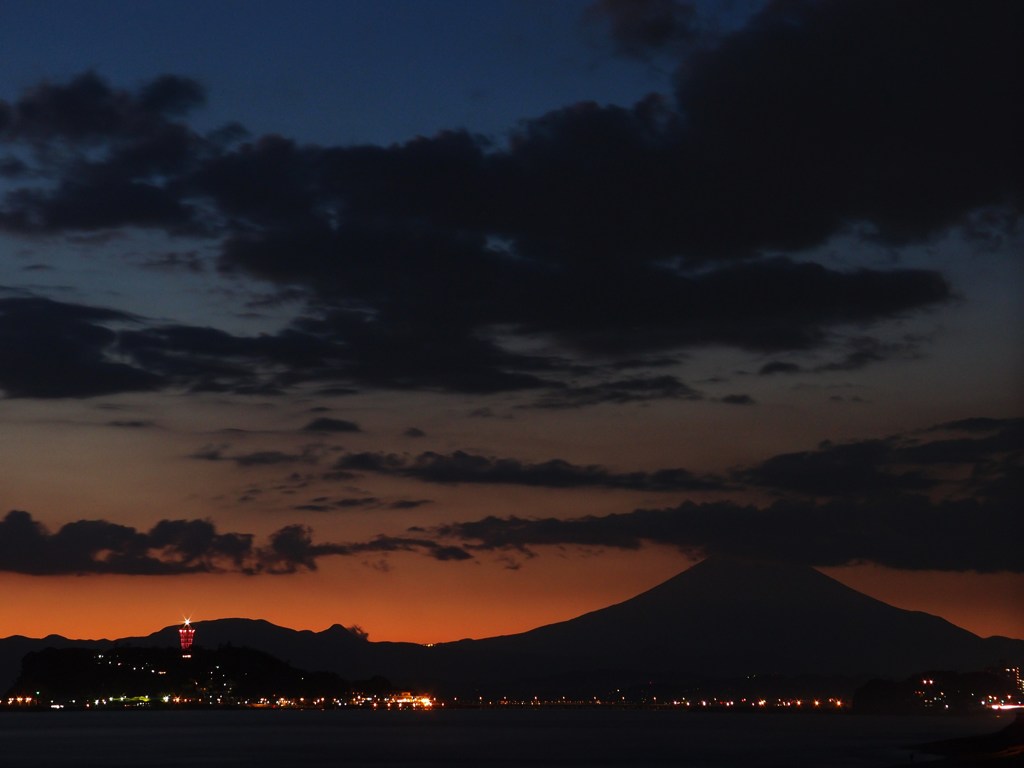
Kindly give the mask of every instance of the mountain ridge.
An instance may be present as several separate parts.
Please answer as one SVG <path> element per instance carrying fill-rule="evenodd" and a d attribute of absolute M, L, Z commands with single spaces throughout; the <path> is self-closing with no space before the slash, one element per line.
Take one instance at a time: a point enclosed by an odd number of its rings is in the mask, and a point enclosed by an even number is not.
<path fill-rule="evenodd" d="M 828 675 L 862 679 L 875 676 L 902 677 L 924 669 L 971 670 L 1009 661 L 1024 662 L 1024 640 L 980 637 L 930 613 L 897 608 L 857 591 L 810 567 L 736 558 L 710 558 L 627 600 L 521 633 L 439 643 L 431 647 L 407 642 L 371 641 L 337 623 L 319 631 L 288 629 L 262 619 L 230 618 L 196 622 L 196 643 L 209 647 L 230 644 L 259 649 L 305 669 L 330 671 L 352 680 L 376 676 L 457 691 L 567 684 L 570 679 L 581 685 L 633 685 L 642 680 L 686 681 L 754 675 Z M 0 686 L 17 675 L 15 655 L 45 647 L 124 645 L 175 646 L 178 640 L 176 624 L 147 635 L 111 641 L 77 641 L 52 635 L 40 640 L 15 637 L 0 640 Z"/>

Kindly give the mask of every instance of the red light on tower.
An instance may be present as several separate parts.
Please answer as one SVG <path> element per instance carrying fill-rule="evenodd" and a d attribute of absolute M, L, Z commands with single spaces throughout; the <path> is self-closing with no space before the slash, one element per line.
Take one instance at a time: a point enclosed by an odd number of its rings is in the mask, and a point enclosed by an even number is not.
<path fill-rule="evenodd" d="M 189 619 L 186 619 L 183 625 L 179 629 L 179 637 L 182 654 L 182 658 L 191 658 L 191 651 L 195 630 L 191 625 Z"/>

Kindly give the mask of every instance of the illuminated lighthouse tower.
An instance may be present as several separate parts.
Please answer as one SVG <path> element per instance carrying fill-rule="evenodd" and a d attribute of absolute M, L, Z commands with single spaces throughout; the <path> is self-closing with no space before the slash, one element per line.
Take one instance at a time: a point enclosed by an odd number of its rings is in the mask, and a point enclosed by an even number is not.
<path fill-rule="evenodd" d="M 191 651 L 195 630 L 190 623 L 190 619 L 186 619 L 184 623 L 179 629 L 179 636 L 182 655 L 183 659 L 191 659 Z"/>

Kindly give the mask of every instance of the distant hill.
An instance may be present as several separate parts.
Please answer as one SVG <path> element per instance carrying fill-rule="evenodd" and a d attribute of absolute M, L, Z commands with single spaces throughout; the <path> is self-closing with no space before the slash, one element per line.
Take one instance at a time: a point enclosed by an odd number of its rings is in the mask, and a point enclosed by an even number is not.
<path fill-rule="evenodd" d="M 975 670 L 1006 662 L 1024 662 L 1024 640 L 980 637 L 930 614 L 899 609 L 855 591 L 809 567 L 726 558 L 711 558 L 630 600 L 565 621 L 513 635 L 424 646 L 410 643 L 370 642 L 337 624 L 321 632 L 289 630 L 260 620 L 224 619 L 196 623 L 196 645 L 211 648 L 229 644 L 260 649 L 302 669 L 331 671 L 351 680 L 381 675 L 400 685 L 423 686 L 449 693 L 596 690 L 655 683 L 678 684 L 752 676 L 821 676 L 856 680 L 882 676 L 902 678 L 924 669 Z M 0 689 L 5 689 L 18 673 L 16 657 L 47 646 L 89 645 L 52 636 L 42 640 L 0 639 Z M 120 639 L 119 645 L 172 646 L 178 643 L 176 627 L 168 627 L 148 636 Z"/>
<path fill-rule="evenodd" d="M 301 661 L 304 669 L 334 669 L 340 657 L 352 660 L 354 654 L 365 651 L 366 642 L 340 625 L 335 625 L 321 632 L 288 629 L 263 620 L 233 618 L 196 622 L 196 642 L 199 647 L 214 648 L 225 645 L 241 646 L 258 649 L 290 663 Z M 148 636 L 122 638 L 117 643 L 138 646 L 179 646 L 178 626 L 170 626 Z"/>
<path fill-rule="evenodd" d="M 22 660 L 27 654 L 49 648 L 90 648 L 105 647 L 111 644 L 109 640 L 70 640 L 58 635 L 51 635 L 38 639 L 15 635 L 0 640 L 0 695 L 4 694 L 14 682 L 20 672 Z"/>
<path fill-rule="evenodd" d="M 141 647 L 120 645 L 100 650 L 92 648 L 48 648 L 27 654 L 23 660 L 20 674 L 12 690 L 13 695 L 31 697 L 41 701 L 83 704 L 112 697 L 131 706 L 141 704 L 159 706 L 172 697 L 184 699 L 186 703 L 203 703 L 207 705 L 231 705 L 275 698 L 290 698 L 307 700 L 344 698 L 354 690 L 377 693 L 389 687 L 386 680 L 350 682 L 331 672 L 312 672 L 295 668 L 263 651 L 233 646 L 198 650 L 186 659 L 173 647 Z"/>

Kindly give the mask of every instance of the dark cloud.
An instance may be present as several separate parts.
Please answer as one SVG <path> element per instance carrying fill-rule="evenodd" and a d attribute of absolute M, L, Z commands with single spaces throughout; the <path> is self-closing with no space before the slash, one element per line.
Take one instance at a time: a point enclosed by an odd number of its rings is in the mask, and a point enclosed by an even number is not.
<path fill-rule="evenodd" d="M 0 214 L 0 225 L 14 230 L 47 232 L 69 230 L 89 230 L 128 226 L 182 228 L 188 223 L 191 214 L 172 191 L 149 184 L 113 178 L 94 178 L 85 177 L 62 182 L 56 189 L 45 191 L 22 189 L 8 195 L 8 209 Z"/>
<path fill-rule="evenodd" d="M 207 152 L 206 142 L 181 123 L 171 120 L 204 103 L 203 88 L 193 80 L 167 75 L 143 85 L 135 92 L 113 88 L 94 73 L 86 73 L 65 84 L 45 83 L 23 93 L 15 103 L 3 106 L 8 117 L 6 127 L 0 130 L 0 140 L 27 144 L 33 151 L 33 173 L 55 181 L 50 187 L 36 186 L 11 190 L 0 213 L 0 226 L 24 232 L 84 231 L 121 226 L 156 227 L 177 230 L 194 227 L 196 212 L 175 182 Z"/>
<path fill-rule="evenodd" d="M 132 316 L 116 311 L 61 303 L 39 298 L 20 297 L 0 299 L 0 387 L 7 397 L 58 398 L 79 398 L 123 392 L 155 390 L 163 384 L 159 377 L 141 367 L 114 361 L 118 334 L 109 327 L 113 324 L 131 324 L 138 320 Z"/>
<path fill-rule="evenodd" d="M 1024 565 L 1016 545 L 1024 531 L 1021 518 L 1013 503 L 966 500 L 933 502 L 919 496 L 907 496 L 895 501 L 805 503 L 783 500 L 764 508 L 727 502 L 698 504 L 688 502 L 669 509 L 639 509 L 629 513 L 561 519 L 489 518 L 444 526 L 434 532 L 440 539 L 457 541 L 468 551 L 532 552 L 532 548 L 546 546 L 576 546 L 636 549 L 649 544 L 670 545 L 692 555 L 724 554 L 792 561 L 817 566 L 836 566 L 865 561 L 899 569 L 1023 573 Z"/>
<path fill-rule="evenodd" d="M 210 521 L 163 520 L 147 532 L 101 520 L 77 520 L 52 533 L 26 512 L 12 511 L 0 523 L 0 570 L 37 574 L 98 573 L 149 574 L 224 572 L 283 574 L 316 569 L 320 557 L 414 553 L 445 561 L 469 560 L 482 551 L 508 558 L 533 555 L 538 547 L 572 546 L 638 549 L 652 544 L 672 546 L 690 554 L 726 554 L 768 557 L 824 567 L 865 561 L 901 569 L 1024 573 L 1019 547 L 1024 527 L 1018 504 L 1024 488 L 1024 419 L 968 418 L 907 434 L 847 443 L 825 442 L 812 451 L 779 455 L 735 472 L 734 479 L 752 489 L 771 489 L 779 497 L 768 505 L 688 501 L 672 507 L 572 518 L 488 517 L 430 528 L 413 527 L 403 536 L 381 535 L 361 542 L 315 542 L 310 528 L 299 524 L 282 527 L 259 546 L 251 534 L 218 532 Z M 495 483 L 564 488 L 595 487 L 678 492 L 725 489 L 724 481 L 677 469 L 617 474 L 597 465 L 581 466 L 558 460 L 530 463 L 457 452 L 446 455 L 427 452 L 414 457 L 374 453 L 347 454 L 338 461 L 337 473 L 379 472 L 439 483 Z M 311 511 L 370 508 L 406 509 L 430 502 L 424 499 L 391 501 L 369 497 L 317 498 L 299 508 Z M 210 447 L 204 458 L 225 460 L 224 448 Z M 296 488 L 305 486 L 305 478 L 295 477 Z"/>
<path fill-rule="evenodd" d="M 641 509 L 619 514 L 565 518 L 488 517 L 426 529 L 410 529 L 418 535 L 456 543 L 467 551 L 533 556 L 539 547 L 568 546 L 638 549 L 653 544 L 673 546 L 691 555 L 727 554 L 770 558 L 821 566 L 868 562 L 901 569 L 1024 573 L 1018 545 L 1024 530 L 1019 504 L 1024 488 L 1024 419 L 971 418 L 910 434 L 845 444 L 823 443 L 817 450 L 774 457 L 736 474 L 738 479 L 776 491 L 781 497 L 766 506 L 732 501 L 697 503 L 689 501 L 666 509 Z M 964 432 L 970 437 L 944 438 L 937 433 Z"/>
<path fill-rule="evenodd" d="M 641 368 L 647 369 L 669 367 L 677 365 L 683 361 L 680 357 L 671 357 L 662 356 L 658 357 L 630 358 L 625 358 L 613 361 L 609 366 L 612 370 L 625 370 Z"/>
<path fill-rule="evenodd" d="M 112 427 L 138 429 L 146 429 L 155 427 L 156 423 L 151 420 L 145 420 L 133 419 L 131 420 L 116 420 L 108 421 L 107 425 Z"/>
<path fill-rule="evenodd" d="M 731 394 L 720 398 L 721 402 L 732 405 L 752 405 L 756 403 L 756 400 L 748 394 Z"/>
<path fill-rule="evenodd" d="M 349 497 L 337 499 L 332 499 L 328 497 L 319 497 L 306 504 L 298 505 L 292 508 L 302 511 L 325 512 L 342 511 L 361 508 L 368 509 L 380 509 L 405 510 L 417 508 L 434 502 L 428 499 L 401 499 L 388 502 L 376 497 Z"/>
<path fill-rule="evenodd" d="M 783 361 L 771 361 L 763 365 L 758 371 L 758 375 L 791 374 L 804 372 L 813 373 L 822 373 L 859 370 L 870 365 L 894 359 L 911 359 L 917 355 L 923 339 L 906 337 L 898 341 L 885 341 L 870 336 L 858 335 L 846 339 L 834 346 L 841 356 L 830 362 L 810 367 L 803 367 L 795 363 Z"/>
<path fill-rule="evenodd" d="M 615 378 L 580 385 L 575 377 L 583 371 L 593 381 L 601 368 L 505 351 L 497 343 L 477 338 L 460 343 L 440 329 L 421 324 L 407 334 L 343 311 L 318 319 L 304 318 L 274 335 L 238 336 L 214 328 L 179 325 L 148 326 L 144 319 L 114 310 L 30 297 L 0 299 L 0 346 L 10 364 L 0 374 L 0 386 L 9 397 L 86 397 L 110 393 L 178 388 L 187 391 L 274 395 L 300 384 L 319 384 L 321 391 L 352 391 L 345 384 L 402 389 L 418 388 L 473 393 L 543 390 L 529 407 L 558 409 L 670 399 L 700 400 L 702 394 L 670 374 Z M 901 305 L 926 304 L 942 297 L 949 288 L 932 274 L 908 270 L 901 273 L 835 273 L 816 265 L 800 265 L 778 260 L 706 273 L 690 286 L 685 308 L 643 321 L 650 324 L 643 344 L 657 346 L 674 334 L 679 342 L 687 326 L 700 335 L 688 339 L 691 344 L 723 343 L 754 349 L 811 348 L 826 343 L 825 314 L 836 324 L 875 320 Z M 869 337 L 856 337 L 846 343 L 845 358 L 816 370 L 856 368 L 912 349 L 911 343 L 884 343 Z M 610 327 L 598 336 L 589 335 L 584 343 L 609 355 L 629 340 Z M 318 416 L 302 429 L 309 431 L 359 431 L 354 422 Z M 780 298 L 790 305 L 773 325 L 772 306 Z M 873 295 L 874 306 L 848 299 L 857 291 Z M 901 295 L 885 298 L 879 284 Z M 603 322 L 594 317 L 591 331 Z"/>
<path fill-rule="evenodd" d="M 26 175 L 29 169 L 26 163 L 18 158 L 11 156 L 0 157 L 0 177 L 15 179 Z"/>
<path fill-rule="evenodd" d="M 832 326 L 868 323 L 947 300 L 951 294 L 947 282 L 935 272 L 912 270 L 838 272 L 821 266 L 777 259 L 753 264 L 732 265 L 690 276 L 633 264 L 627 272 L 546 273 L 533 266 L 518 267 L 504 278 L 500 296 L 470 317 L 469 302 L 453 299 L 461 318 L 428 317 L 436 308 L 404 303 L 400 311 L 417 313 L 407 320 L 382 315 L 372 320 L 349 313 L 334 313 L 325 321 L 303 321 L 297 330 L 320 338 L 344 340 L 347 372 L 355 381 L 393 387 L 422 387 L 484 392 L 551 387 L 555 382 L 540 375 L 562 374 L 560 361 L 511 353 L 479 335 L 466 336 L 467 329 L 509 324 L 524 333 L 550 334 L 576 353 L 612 358 L 630 352 L 721 344 L 755 350 L 810 349 L 828 343 Z M 471 272 L 459 281 L 464 291 L 476 291 Z M 433 295 L 428 282 L 443 275 L 422 278 L 423 296 Z"/>
<path fill-rule="evenodd" d="M 209 520 L 161 520 L 147 532 L 102 520 L 82 520 L 66 524 L 53 534 L 27 512 L 14 510 L 0 520 L 0 571 L 40 575 L 84 574 L 161 575 L 200 573 L 286 574 L 317 569 L 317 560 L 327 556 L 352 556 L 372 553 L 419 552 L 439 560 L 466 560 L 473 556 L 459 547 L 419 538 L 379 536 L 368 541 L 345 544 L 313 542 L 311 529 L 301 525 L 285 526 L 272 534 L 265 545 L 257 547 L 252 534 L 218 532 Z"/>
<path fill-rule="evenodd" d="M 924 491 L 934 486 L 935 482 L 915 470 L 893 470 L 895 448 L 890 441 L 876 440 L 837 445 L 827 444 L 815 451 L 803 452 L 778 455 L 740 473 L 738 478 L 752 485 L 779 490 L 825 497 L 876 496 L 908 491 Z"/>
<path fill-rule="evenodd" d="M 970 417 L 937 425 L 928 429 L 929 432 L 943 431 L 986 432 L 1001 432 L 1007 428 L 1019 430 L 1022 420 L 1016 419 L 999 419 L 987 417 Z"/>
<path fill-rule="evenodd" d="M 207 269 L 206 261 L 196 252 L 179 253 L 174 251 L 154 256 L 143 263 L 144 268 L 161 271 L 176 272 L 186 272 L 196 274 L 202 273 Z"/>
<path fill-rule="evenodd" d="M 585 20 L 592 22 L 602 22 L 607 24 L 609 33 L 619 52 L 624 55 L 637 58 L 647 58 L 654 52 L 668 51 L 675 52 L 683 45 L 691 43 L 698 35 L 696 27 L 697 14 L 693 3 L 676 0 L 597 0 L 585 12 Z"/>
<path fill-rule="evenodd" d="M 724 182 L 709 189 L 713 206 L 742 212 L 718 241 L 717 249 L 772 243 L 781 248 L 806 248 L 851 221 L 868 222 L 883 241 L 897 244 L 922 238 L 965 220 L 968 211 L 1008 204 L 1019 210 L 1022 107 L 1019 97 L 1023 57 L 1017 41 L 1024 27 L 1024 14 L 1018 4 L 998 1 L 967 6 L 954 0 L 890 3 L 881 0 L 771 2 L 747 27 L 723 41 L 719 48 L 694 56 L 676 84 L 680 109 L 686 114 L 693 148 L 709 173 L 714 168 Z"/>
<path fill-rule="evenodd" d="M 664 375 L 655 377 L 614 380 L 588 386 L 568 386 L 553 391 L 534 402 L 530 407 L 548 409 L 564 409 L 577 408 L 605 403 L 620 404 L 668 399 L 697 400 L 704 399 L 700 393 L 672 376 Z"/>
<path fill-rule="evenodd" d="M 318 417 L 305 425 L 302 429 L 303 431 L 320 432 L 362 432 L 360 426 L 356 423 L 351 421 L 325 417 Z"/>
<path fill-rule="evenodd" d="M 388 508 L 398 510 L 405 510 L 417 508 L 426 505 L 434 503 L 432 499 L 400 499 L 388 504 Z"/>
<path fill-rule="evenodd" d="M 426 436 L 426 432 L 420 428 L 414 427 L 410 427 L 403 431 L 403 436 L 413 438 L 421 438 Z"/>
<path fill-rule="evenodd" d="M 316 562 L 318 558 L 332 555 L 349 556 L 380 553 L 415 552 L 443 561 L 472 560 L 472 555 L 460 547 L 448 544 L 442 544 L 427 538 L 396 537 L 381 535 L 368 541 L 348 544 L 315 544 L 312 540 L 312 532 L 308 527 L 300 525 L 290 525 L 271 536 L 269 545 L 262 553 L 261 567 L 268 573 L 291 573 L 301 570 L 317 570 Z"/>
<path fill-rule="evenodd" d="M 375 497 L 355 497 L 336 500 L 333 504 L 336 508 L 341 509 L 379 505 L 381 501 Z"/>
<path fill-rule="evenodd" d="M 829 401 L 832 402 L 839 403 L 846 402 L 858 404 L 863 404 L 869 401 L 857 395 L 851 396 L 833 395 L 829 397 Z"/>
<path fill-rule="evenodd" d="M 66 84 L 45 83 L 28 90 L 12 105 L 3 104 L 6 120 L 0 119 L 0 127 L 7 139 L 41 142 L 58 139 L 73 143 L 92 143 L 114 139 L 133 139 L 147 136 L 165 126 L 168 116 L 181 115 L 203 104 L 205 97 L 202 86 L 194 80 L 168 75 L 162 76 L 144 85 L 136 93 L 112 88 L 92 71 L 75 78 Z"/>
<path fill-rule="evenodd" d="M 759 371 L 759 375 L 765 375 L 798 373 L 802 370 L 799 365 L 792 363 L 780 361 L 773 361 L 763 365 Z"/>
<path fill-rule="evenodd" d="M 148 83 L 140 89 L 138 97 L 138 107 L 149 114 L 172 115 L 182 115 L 205 103 L 205 91 L 199 83 L 190 79 L 168 75 L 163 75 Z"/>
<path fill-rule="evenodd" d="M 318 459 L 318 452 L 311 450 L 304 450 L 298 454 L 290 454 L 279 451 L 261 451 L 227 457 L 240 466 L 246 467 L 251 466 L 262 466 L 301 463 L 315 463 Z"/>
<path fill-rule="evenodd" d="M 816 367 L 815 371 L 821 372 L 858 370 L 872 364 L 893 358 L 906 358 L 913 355 L 916 344 L 911 340 L 905 340 L 901 342 L 885 342 L 871 337 L 859 336 L 845 341 L 846 352 L 842 359 Z"/>
<path fill-rule="evenodd" d="M 42 575 L 59 574 L 111 573 L 152 575 L 245 570 L 253 552 L 253 538 L 250 534 L 218 533 L 211 522 L 203 520 L 162 520 L 148 532 L 102 520 L 82 520 L 66 524 L 53 534 L 27 512 L 10 511 L 0 523 L 0 570 Z"/>
<path fill-rule="evenodd" d="M 165 386 L 178 386 L 196 391 L 274 394 L 296 381 L 323 378 L 329 380 L 339 351 L 336 344 L 307 334 L 289 330 L 273 335 L 242 337 L 212 328 L 175 325 L 124 331 L 118 337 L 118 351 L 162 377 Z"/>
<path fill-rule="evenodd" d="M 94 335 L 63 342 L 94 368 L 46 387 L 5 372 L 6 392 L 28 396 L 74 396 L 162 387 L 269 394 L 312 383 L 325 392 L 368 387 L 474 393 L 522 392 L 558 407 L 645 399 L 640 387 L 597 376 L 635 359 L 672 359 L 685 349 L 722 345 L 762 353 L 840 351 L 833 368 L 849 370 L 902 353 L 862 334 L 865 328 L 941 305 L 954 294 L 943 274 L 922 269 L 841 269 L 811 261 L 811 250 L 841 237 L 896 245 L 925 242 L 990 210 L 1012 223 L 1018 218 L 1021 196 L 1021 8 L 1010 2 L 843 0 L 828 2 L 771 2 L 743 28 L 688 56 L 670 96 L 648 96 L 630 107 L 578 103 L 523 122 L 500 144 L 457 130 L 390 146 L 305 146 L 278 135 L 247 139 L 237 127 L 216 137 L 198 135 L 182 119 L 203 101 L 199 84 L 168 75 L 131 90 L 116 89 L 94 74 L 31 89 L 13 104 L 0 104 L 0 136 L 45 184 L 12 182 L 0 208 L 0 227 L 24 233 L 84 232 L 122 226 L 153 228 L 210 239 L 220 271 L 255 277 L 306 301 L 305 313 L 280 333 L 251 338 L 184 326 L 144 327 L 112 333 L 97 317 L 80 317 L 76 330 Z M 625 52 L 670 47 L 692 33 L 692 5 L 680 2 L 638 0 L 595 5 Z M 23 350 L 23 367 L 54 374 Z M 128 364 L 105 356 L 113 343 Z M 579 388 L 581 364 L 594 378 Z M 654 388 L 657 397 L 687 396 Z M 762 373 L 787 371 L 769 362 Z"/>
<path fill-rule="evenodd" d="M 468 416 L 472 418 L 487 419 L 497 418 L 500 419 L 510 419 L 514 417 L 506 414 L 500 414 L 490 407 L 482 407 L 480 408 L 476 408 L 469 412 Z"/>
<path fill-rule="evenodd" d="M 910 439 L 902 446 L 897 457 L 898 461 L 942 468 L 967 467 L 971 471 L 966 484 L 977 494 L 985 496 L 1000 495 L 1015 487 L 1018 493 L 1024 489 L 1021 484 L 1021 470 L 1024 465 L 1024 419 L 972 418 L 944 424 L 927 431 L 931 433 L 938 431 L 966 432 L 971 436 L 925 441 Z"/>
<path fill-rule="evenodd" d="M 737 481 L 783 493 L 795 493 L 824 498 L 870 498 L 941 489 L 957 497 L 973 496 L 987 498 L 1001 494 L 1011 477 L 1016 477 L 1024 460 L 1024 419 L 975 419 L 950 423 L 909 435 L 895 435 L 888 438 L 845 443 L 824 442 L 816 450 L 778 455 L 733 474 Z M 970 437 L 920 439 L 922 435 L 934 436 L 936 432 L 967 431 Z"/>
<path fill-rule="evenodd" d="M 269 542 L 260 559 L 262 569 L 272 574 L 292 573 L 304 570 L 313 571 L 317 569 L 316 560 L 318 555 L 325 554 L 312 541 L 312 531 L 308 526 L 293 524 L 279 529 L 270 536 Z"/>
<path fill-rule="evenodd" d="M 275 450 L 270 450 L 231 454 L 225 453 L 230 446 L 224 445 L 210 445 L 203 448 L 190 455 L 190 458 L 208 461 L 230 461 L 241 467 L 286 465 L 295 464 L 314 464 L 318 462 L 322 454 L 322 448 L 318 446 L 306 446 L 298 453 L 291 453 Z"/>
<path fill-rule="evenodd" d="M 427 452 L 414 457 L 394 454 L 372 453 L 348 453 L 337 460 L 335 469 L 347 472 L 371 472 L 404 476 L 434 483 L 451 483 L 506 484 L 556 488 L 594 487 L 648 491 L 720 490 L 726 486 L 719 478 L 694 474 L 682 468 L 656 470 L 652 472 L 615 473 L 600 465 L 578 465 L 559 459 L 536 463 L 523 462 L 516 459 L 488 457 L 457 451 L 449 455 Z"/>
<path fill-rule="evenodd" d="M 507 351 L 495 342 L 443 316 L 452 309 L 442 311 L 432 304 L 414 308 L 424 316 L 407 318 L 378 317 L 374 319 L 348 311 L 334 311 L 319 319 L 302 319 L 296 325 L 296 331 L 337 345 L 339 359 L 335 369 L 327 372 L 328 376 L 347 379 L 368 386 L 398 389 L 422 389 L 481 394 L 536 389 L 553 386 L 558 383 L 538 377 L 533 371 L 548 369 L 551 364 L 546 360 Z M 430 296 L 428 278 L 424 276 L 422 290 L 417 302 L 443 300 L 443 296 Z M 454 283 L 439 273 L 430 278 L 447 283 Z M 392 286 L 380 285 L 380 289 L 390 291 Z M 415 311 L 412 306 L 401 311 Z M 391 280 L 385 274 L 380 279 Z"/>
<path fill-rule="evenodd" d="M 381 500 L 376 497 L 349 497 L 337 499 L 332 499 L 325 497 L 318 497 L 309 503 L 295 506 L 293 509 L 301 511 L 324 512 L 362 508 L 374 508 L 382 506 Z"/>

